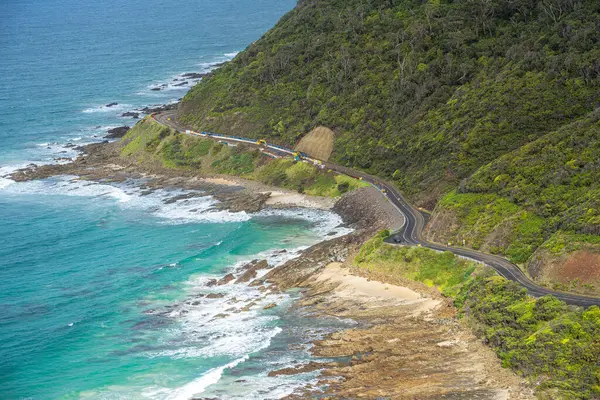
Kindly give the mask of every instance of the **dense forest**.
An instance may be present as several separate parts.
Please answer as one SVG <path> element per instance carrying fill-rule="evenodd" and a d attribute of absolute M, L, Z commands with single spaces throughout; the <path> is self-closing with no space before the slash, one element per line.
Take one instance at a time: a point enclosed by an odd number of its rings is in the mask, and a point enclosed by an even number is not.
<path fill-rule="evenodd" d="M 181 120 L 193 127 L 253 137 L 268 137 L 273 141 L 291 145 L 317 125 L 325 125 L 336 133 L 333 161 L 381 176 L 394 183 L 417 204 L 441 214 L 451 212 L 454 216 L 452 229 L 437 224 L 438 238 L 506 255 L 525 266 L 536 250 L 558 235 L 572 235 L 583 242 L 597 243 L 600 232 L 600 163 L 598 159 L 600 140 L 600 2 L 591 0 L 303 0 L 259 40 L 193 88 L 179 106 Z"/>
<path fill-rule="evenodd" d="M 598 106 L 600 81 L 600 3 L 592 0 L 460 0 L 453 1 L 374 0 L 307 0 L 301 2 L 261 39 L 251 45 L 231 62 L 191 90 L 180 105 L 184 120 L 198 127 L 226 130 L 241 130 L 245 135 L 268 136 L 290 145 L 316 125 L 332 127 L 337 133 L 335 158 L 338 162 L 392 178 L 406 192 L 424 201 L 432 191 L 435 197 L 496 158 L 590 113 Z"/>

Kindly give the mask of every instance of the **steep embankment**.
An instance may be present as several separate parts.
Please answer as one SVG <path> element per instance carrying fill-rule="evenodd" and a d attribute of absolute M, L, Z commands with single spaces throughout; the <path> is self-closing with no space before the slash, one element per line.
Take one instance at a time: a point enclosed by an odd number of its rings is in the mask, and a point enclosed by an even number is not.
<path fill-rule="evenodd" d="M 585 118 L 565 126 L 482 167 L 471 177 L 462 183 L 456 192 L 449 193 L 440 201 L 428 230 L 428 237 L 435 240 L 461 243 L 490 252 L 505 254 L 514 262 L 521 263 L 536 280 L 558 288 L 588 293 L 597 293 L 600 277 L 600 168 L 597 158 L 600 153 L 600 114 L 596 110 Z"/>

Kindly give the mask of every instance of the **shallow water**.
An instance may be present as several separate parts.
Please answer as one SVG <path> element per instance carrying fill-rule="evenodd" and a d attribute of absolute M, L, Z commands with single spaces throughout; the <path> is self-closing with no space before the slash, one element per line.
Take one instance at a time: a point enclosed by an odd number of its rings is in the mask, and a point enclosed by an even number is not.
<path fill-rule="evenodd" d="M 0 217 L 3 222 L 3 240 L 0 246 L 0 370 L 3 398 L 188 398 L 219 381 L 222 375 L 247 376 L 246 380 L 261 381 L 273 364 L 282 366 L 291 360 L 284 348 L 289 339 L 277 339 L 275 349 L 271 341 L 285 331 L 285 338 L 292 334 L 281 316 L 292 298 L 288 295 L 272 294 L 265 296 L 256 288 L 231 283 L 224 286 L 208 287 L 208 280 L 240 267 L 252 259 L 265 258 L 273 265 L 280 264 L 332 232 L 343 234 L 340 218 L 330 212 L 307 210 L 266 211 L 252 215 L 213 210 L 210 197 L 194 197 L 173 203 L 165 201 L 182 192 L 159 190 L 144 196 L 135 181 L 116 186 L 78 181 L 70 177 L 58 177 L 43 181 L 7 185 L 0 196 Z M 286 391 L 298 384 L 299 378 L 272 381 L 273 390 Z M 243 385 L 235 391 L 246 399 L 255 389 Z M 245 313 L 238 311 L 253 300 L 257 304 Z M 279 304 L 275 309 L 262 310 L 271 301 Z M 209 293 L 224 294 L 222 298 L 206 298 Z"/>
<path fill-rule="evenodd" d="M 266 378 L 268 370 L 282 368 L 307 355 L 302 346 L 290 351 L 288 343 L 329 331 L 337 321 L 312 322 L 286 310 L 294 295 L 261 294 L 257 289 L 235 284 L 208 288 L 207 282 L 256 258 L 267 258 L 272 266 L 285 262 L 300 250 L 332 234 L 343 234 L 338 216 L 324 211 L 294 210 L 266 211 L 253 215 L 216 210 L 214 198 L 201 197 L 165 202 L 182 191 L 158 190 L 146 195 L 134 181 L 113 185 L 79 181 L 74 177 L 56 177 L 42 181 L 15 184 L 5 175 L 30 162 L 47 163 L 78 154 L 67 143 L 78 145 L 101 140 L 107 128 L 136 122 L 119 114 L 142 106 L 167 103 L 182 97 L 193 82 L 180 87 L 183 72 L 203 72 L 230 58 L 263 33 L 294 5 L 294 1 L 184 1 L 173 3 L 134 0 L 129 2 L 21 1 L 11 0 L 0 3 L 0 139 L 0 330 L 0 398 L 5 399 L 31 398 L 38 399 L 187 399 L 200 393 L 227 398 L 279 398 L 312 376 Z M 257 304 L 246 312 L 235 312 L 254 300 Z M 262 308 L 273 301 L 279 305 L 267 311 Z M 206 298 L 209 293 L 223 294 L 221 298 Z"/>

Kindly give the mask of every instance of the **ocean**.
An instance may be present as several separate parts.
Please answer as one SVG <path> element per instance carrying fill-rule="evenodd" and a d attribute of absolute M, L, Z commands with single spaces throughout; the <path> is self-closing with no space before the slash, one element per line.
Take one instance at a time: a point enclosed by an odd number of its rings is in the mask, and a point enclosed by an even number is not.
<path fill-rule="evenodd" d="M 122 183 L 86 182 L 69 175 L 18 184 L 6 175 L 25 165 L 64 162 L 78 154 L 74 146 L 100 141 L 109 128 L 136 123 L 120 114 L 142 107 L 176 102 L 195 83 L 181 74 L 207 71 L 232 57 L 261 35 L 295 4 L 290 0 L 115 1 L 85 2 L 70 0 L 6 0 L 0 3 L 0 206 L 0 399 L 189 399 L 195 396 L 248 399 L 281 398 L 315 375 L 268 377 L 268 372 L 308 359 L 308 340 L 330 331 L 337 322 L 302 317 L 299 310 L 290 309 L 295 293 L 262 295 L 258 289 L 235 283 L 214 287 L 208 283 L 254 259 L 267 259 L 272 266 L 282 263 L 313 243 L 345 232 L 339 217 L 331 212 L 305 209 L 267 210 L 254 214 L 215 210 L 215 200 L 208 196 L 172 199 L 184 191 L 160 189 L 147 194 L 142 188 L 144 181 L 127 181 Z M 235 312 L 255 301 L 248 311 Z M 271 302 L 278 307 L 263 310 Z"/>

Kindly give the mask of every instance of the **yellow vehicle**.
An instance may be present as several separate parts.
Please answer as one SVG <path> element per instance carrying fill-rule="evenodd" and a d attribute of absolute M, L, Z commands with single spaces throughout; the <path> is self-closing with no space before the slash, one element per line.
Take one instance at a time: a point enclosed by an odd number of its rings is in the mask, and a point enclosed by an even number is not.
<path fill-rule="evenodd" d="M 295 161 L 300 161 L 302 159 L 302 155 L 301 152 L 294 152 L 293 155 Z"/>
<path fill-rule="evenodd" d="M 265 145 L 267 144 L 266 140 L 262 139 L 260 139 L 256 141 L 256 144 L 259 145 Z"/>

